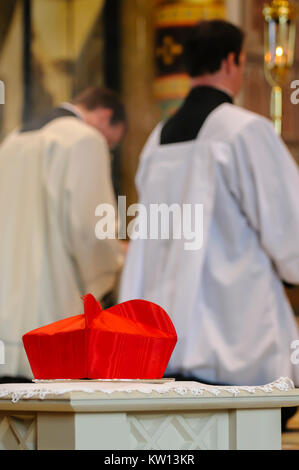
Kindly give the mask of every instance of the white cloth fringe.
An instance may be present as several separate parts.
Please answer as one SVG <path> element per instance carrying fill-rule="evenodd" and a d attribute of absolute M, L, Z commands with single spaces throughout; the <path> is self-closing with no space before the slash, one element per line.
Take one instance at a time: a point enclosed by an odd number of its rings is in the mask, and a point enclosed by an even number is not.
<path fill-rule="evenodd" d="M 130 393 L 137 392 L 145 394 L 155 393 L 159 394 L 172 393 L 194 397 L 200 396 L 204 394 L 209 394 L 217 397 L 230 395 L 236 397 L 242 392 L 253 394 L 258 392 L 271 393 L 277 391 L 288 391 L 295 388 L 293 381 L 289 378 L 281 377 L 273 383 L 259 386 L 214 386 L 193 382 L 169 382 L 161 384 L 153 384 L 138 382 L 133 383 L 129 381 L 118 382 L 108 381 L 94 381 L 90 382 L 82 381 L 36 381 L 32 384 L 6 384 L 0 385 L 0 398 L 5 399 L 11 399 L 13 403 L 23 400 L 34 398 L 39 399 L 44 399 L 50 395 L 62 395 L 73 392 L 94 393 L 99 392 L 110 395 L 114 393 Z"/>

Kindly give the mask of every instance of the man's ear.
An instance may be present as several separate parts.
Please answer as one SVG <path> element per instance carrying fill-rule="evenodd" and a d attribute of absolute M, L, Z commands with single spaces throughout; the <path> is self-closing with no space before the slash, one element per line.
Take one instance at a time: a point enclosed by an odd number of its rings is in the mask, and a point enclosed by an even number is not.
<path fill-rule="evenodd" d="M 100 108 L 100 107 L 96 110 L 97 116 L 104 124 L 109 125 L 110 125 L 113 114 L 113 113 L 112 109 L 106 108 Z"/>
<path fill-rule="evenodd" d="M 231 74 L 230 73 L 236 64 L 235 58 L 236 56 L 234 52 L 230 52 L 227 57 L 225 61 L 226 69 L 227 74 Z"/>

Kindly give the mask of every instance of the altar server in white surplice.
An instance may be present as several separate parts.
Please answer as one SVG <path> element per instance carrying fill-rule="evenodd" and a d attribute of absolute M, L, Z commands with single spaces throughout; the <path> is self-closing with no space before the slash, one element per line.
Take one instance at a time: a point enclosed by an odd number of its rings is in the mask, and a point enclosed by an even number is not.
<path fill-rule="evenodd" d="M 283 282 L 299 285 L 299 177 L 298 168 L 283 142 L 276 134 L 271 121 L 233 105 L 233 98 L 240 89 L 245 58 L 242 48 L 244 34 L 237 28 L 221 20 L 197 24 L 185 47 L 186 64 L 191 77 L 192 89 L 182 106 L 166 123 L 162 123 L 155 129 L 142 153 L 136 181 L 139 193 L 139 201 L 149 209 L 150 204 L 204 204 L 203 245 L 200 250 L 186 251 L 185 240 L 135 240 L 131 242 L 121 284 L 120 301 L 143 298 L 160 304 L 171 316 L 178 334 L 178 343 L 170 361 L 167 374 L 179 378 L 190 378 L 213 384 L 254 385 L 269 383 L 282 376 L 290 376 L 299 387 L 299 366 L 291 363 L 291 342 L 299 338 L 294 316 L 284 291 Z"/>
<path fill-rule="evenodd" d="M 31 376 L 30 369 L 22 343 L 22 334 L 70 315 L 82 314 L 81 296 L 90 292 L 99 299 L 106 295 L 113 287 L 122 259 L 122 251 L 117 240 L 97 240 L 95 233 L 96 222 L 95 209 L 100 203 L 116 204 L 111 180 L 109 147 L 114 147 L 122 138 L 125 128 L 125 110 L 119 99 L 113 92 L 91 87 L 78 96 L 72 104 L 65 103 L 44 118 L 28 124 L 8 136 L 0 148 L 0 215 L 1 219 L 0 268 L 0 337 L 5 347 L 5 364 L 0 366 L 0 377 Z"/>

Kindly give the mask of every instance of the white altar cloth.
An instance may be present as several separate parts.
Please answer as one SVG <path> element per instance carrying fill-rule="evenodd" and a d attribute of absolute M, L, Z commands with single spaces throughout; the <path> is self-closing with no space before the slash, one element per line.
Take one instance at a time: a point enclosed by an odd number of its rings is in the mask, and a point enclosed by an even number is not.
<path fill-rule="evenodd" d="M 53 381 L 22 384 L 0 384 L 0 449 L 9 449 L 72 450 L 70 449 L 135 450 L 224 449 L 281 449 L 281 407 L 299 406 L 299 391 L 288 378 L 281 378 L 271 384 L 253 387 L 214 387 L 195 382 L 167 382 L 163 383 L 82 381 Z"/>
<path fill-rule="evenodd" d="M 100 393 L 108 395 L 117 394 L 128 394 L 133 393 L 162 395 L 171 393 L 175 395 L 189 397 L 210 396 L 219 397 L 232 396 L 237 397 L 245 393 L 247 394 L 272 393 L 276 391 L 284 392 L 295 389 L 294 384 L 290 378 L 282 377 L 270 384 L 259 386 L 213 386 L 204 384 L 197 382 L 168 382 L 160 384 L 124 381 L 74 381 L 70 380 L 58 381 L 37 381 L 31 384 L 4 384 L 0 385 L 0 399 L 9 399 L 15 403 L 19 401 L 33 398 L 44 399 L 50 396 L 58 396 L 74 392 L 91 393 Z"/>

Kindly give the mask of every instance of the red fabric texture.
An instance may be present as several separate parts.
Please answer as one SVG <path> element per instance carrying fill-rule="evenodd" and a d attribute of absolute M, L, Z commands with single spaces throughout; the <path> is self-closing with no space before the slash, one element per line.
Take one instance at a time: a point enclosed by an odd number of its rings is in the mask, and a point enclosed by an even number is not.
<path fill-rule="evenodd" d="M 84 299 L 84 314 L 67 318 L 44 327 L 31 331 L 23 336 L 23 341 L 26 352 L 35 379 L 81 379 L 85 378 L 94 379 L 158 379 L 162 378 L 177 341 L 176 331 L 167 313 L 160 307 L 154 303 L 142 300 L 134 300 L 122 303 L 106 310 L 102 310 L 100 305 L 90 293 Z"/>

